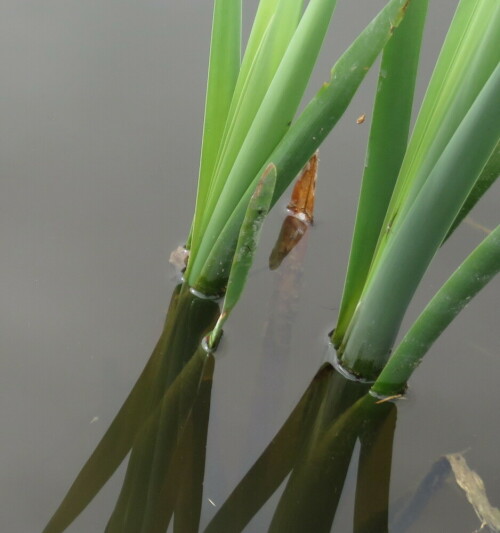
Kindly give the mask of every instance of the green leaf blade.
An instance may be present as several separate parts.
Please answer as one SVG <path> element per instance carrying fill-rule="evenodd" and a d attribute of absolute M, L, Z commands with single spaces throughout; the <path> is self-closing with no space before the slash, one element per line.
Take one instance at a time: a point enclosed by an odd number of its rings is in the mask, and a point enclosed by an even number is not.
<path fill-rule="evenodd" d="M 469 256 L 438 291 L 411 327 L 391 357 L 372 388 L 376 394 L 385 395 L 391 395 L 403 393 L 408 380 L 434 342 L 468 303 L 500 270 L 500 226 L 496 227 Z"/>
<path fill-rule="evenodd" d="M 276 182 L 276 167 L 271 163 L 262 176 L 251 198 L 241 227 L 231 268 L 221 316 L 210 336 L 210 346 L 215 345 L 219 337 L 224 323 L 240 298 L 246 283 L 260 236 L 263 222 L 270 208 Z"/>
<path fill-rule="evenodd" d="M 221 140 L 237 80 L 240 67 L 241 45 L 241 0 L 216 0 L 214 8 L 205 109 L 200 165 L 195 213 L 193 221 L 192 236 L 199 234 L 201 222 Z"/>
<path fill-rule="evenodd" d="M 228 214 L 232 212 L 266 161 L 289 127 L 302 97 L 323 40 L 337 0 L 312 0 L 305 11 L 258 111 L 256 116 L 241 147 L 215 206 L 211 210 L 212 214 L 201 242 L 199 252 L 192 263 L 192 267 L 188 271 L 188 278 L 192 284 L 201 275 L 201 270 L 215 242 L 227 220 Z"/>
<path fill-rule="evenodd" d="M 343 364 L 353 372 L 369 379 L 375 378 L 385 365 L 407 307 L 422 277 L 497 143 L 500 136 L 500 106 L 498 100 L 500 89 L 500 66 L 497 66 L 440 157 L 409 211 L 390 241 L 380 262 L 369 283 L 357 308 L 343 344 L 339 350 Z"/>
<path fill-rule="evenodd" d="M 440 156 L 477 96 L 500 60 L 500 48 L 498 44 L 498 35 L 500 31 L 500 4 L 495 0 L 461 0 L 451 24 L 422 105 L 384 222 L 384 227 L 390 227 L 394 230 L 407 213 Z M 384 232 L 380 237 L 373 266 L 375 268 L 390 237 L 390 232 Z"/>
<path fill-rule="evenodd" d="M 207 224 L 250 129 L 296 29 L 302 12 L 303 0 L 280 0 L 273 15 L 270 19 L 264 32 L 259 46 L 255 51 L 252 63 L 249 67 L 247 72 L 243 71 L 239 77 L 230 109 L 208 197 L 204 224 Z M 248 56 L 245 52 L 244 67 Z"/>
<path fill-rule="evenodd" d="M 384 46 L 391 37 L 394 29 L 404 19 L 406 0 L 391 0 L 365 29 L 337 62 L 332 70 L 330 82 L 325 84 L 307 106 L 280 142 L 244 193 L 236 207 L 226 217 L 214 244 L 203 262 L 192 272 L 188 281 L 200 291 L 217 293 L 225 283 L 224 278 L 227 274 L 238 233 L 248 201 L 265 166 L 271 161 L 277 166 L 277 180 L 272 205 L 276 202 L 332 129 L 343 114 L 369 69 Z"/>
<path fill-rule="evenodd" d="M 411 2 L 403 21 L 385 47 L 383 52 L 363 177 L 347 273 L 338 320 L 334 333 L 333 340 L 335 345 L 340 344 L 361 295 L 368 273 L 397 177 L 406 151 L 420 49 L 428 2 L 424 0 Z"/>

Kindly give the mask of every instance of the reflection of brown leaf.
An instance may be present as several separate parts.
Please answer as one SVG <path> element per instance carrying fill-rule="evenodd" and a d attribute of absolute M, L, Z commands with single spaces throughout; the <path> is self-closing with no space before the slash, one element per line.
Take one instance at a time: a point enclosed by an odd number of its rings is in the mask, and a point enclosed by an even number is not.
<path fill-rule="evenodd" d="M 308 223 L 313 223 L 313 217 L 315 197 L 315 192 L 318 164 L 318 151 L 316 151 L 303 169 L 293 189 L 291 200 L 287 207 L 292 213 L 301 218 Z"/>
<path fill-rule="evenodd" d="M 278 238 L 269 258 L 269 267 L 272 271 L 279 267 L 283 260 L 298 243 L 301 239 L 307 230 L 308 226 L 307 224 L 295 216 L 290 215 L 285 218 Z"/>
<path fill-rule="evenodd" d="M 472 506 L 481 523 L 481 530 L 486 526 L 492 531 L 500 533 L 500 510 L 490 504 L 486 492 L 484 482 L 477 473 L 469 468 L 462 453 L 447 454 L 446 457 L 452 469 L 457 485 L 464 491 L 468 501 Z"/>

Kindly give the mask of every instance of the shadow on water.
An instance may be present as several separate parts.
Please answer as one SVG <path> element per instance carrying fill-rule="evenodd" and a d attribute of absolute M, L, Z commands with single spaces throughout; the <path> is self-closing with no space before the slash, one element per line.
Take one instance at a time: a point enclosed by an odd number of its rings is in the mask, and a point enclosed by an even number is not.
<path fill-rule="evenodd" d="M 63 532 L 94 498 L 130 452 L 126 475 L 117 501 L 106 528 L 106 532 L 165 532 L 172 520 L 175 532 L 195 532 L 199 531 L 212 381 L 215 364 L 214 357 L 201 347 L 200 341 L 215 322 L 219 309 L 215 302 L 197 298 L 182 285 L 174 292 L 163 333 L 149 361 L 118 414 L 45 528 L 44 533 Z M 356 533 L 388 531 L 388 500 L 392 444 L 396 418 L 396 406 L 392 403 L 379 403 L 367 393 L 367 385 L 347 380 L 326 363 L 321 367 L 286 421 L 255 463 L 241 480 L 206 528 L 207 532 L 241 532 L 282 483 L 288 479 L 268 530 L 273 532 L 294 531 L 330 531 L 338 505 L 356 442 L 361 442 L 353 529 Z"/>

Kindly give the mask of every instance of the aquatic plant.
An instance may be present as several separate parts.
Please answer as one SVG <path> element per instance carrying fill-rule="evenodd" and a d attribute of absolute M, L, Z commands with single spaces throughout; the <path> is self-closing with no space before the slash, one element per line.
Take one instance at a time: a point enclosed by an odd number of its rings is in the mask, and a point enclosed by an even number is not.
<path fill-rule="evenodd" d="M 239 232 L 248 203 L 262 174 L 271 162 L 276 168 L 276 182 L 271 207 L 306 163 L 340 118 L 372 64 L 403 18 L 408 4 L 402 0 L 391 0 L 359 36 L 333 67 L 330 78 L 295 120 L 294 119 L 335 5 L 332 0 L 311 0 L 303 15 L 299 16 L 302 2 L 264 0 L 260 3 L 241 67 L 227 65 L 228 46 L 239 49 L 239 42 L 234 36 L 239 30 L 239 12 L 233 8 L 238 3 L 218 0 L 215 6 L 203 141 L 195 215 L 188 244 L 190 255 L 185 277 L 192 287 L 207 294 L 221 294 L 226 286 Z M 232 98 L 221 99 L 220 94 L 232 94 Z M 224 8 L 227 3 L 233 6 L 231 10 Z"/>
<path fill-rule="evenodd" d="M 332 338 L 342 365 L 354 373 L 368 379 L 375 379 L 382 370 L 389 357 L 404 314 L 426 269 L 441 245 L 499 173 L 498 142 L 500 135 L 500 74 L 497 36 L 500 29 L 500 9 L 497 3 L 487 0 L 463 1 L 458 6 L 426 93 L 410 141 L 406 144 L 411 105 L 409 97 L 399 105 L 395 117 L 392 102 L 398 101 L 402 78 L 408 91 L 413 91 L 406 75 L 405 48 L 396 46 L 400 37 L 416 46 L 420 39 L 411 37 L 421 31 L 419 26 L 403 25 L 384 52 L 367 155 L 367 160 L 346 282 L 338 324 Z M 492 237 L 488 248 L 493 255 L 485 276 L 493 276 L 500 268 L 498 240 Z M 434 329 L 433 320 L 421 318 L 418 327 Z M 417 55 L 410 46 L 410 54 Z"/>
<path fill-rule="evenodd" d="M 349 381 L 325 363 L 278 433 L 208 524 L 207 531 L 240 531 L 290 473 L 271 525 L 271 531 L 304 530 L 314 522 L 315 530 L 329 532 L 357 438 L 361 441 L 359 485 L 355 512 L 356 531 L 387 531 L 391 451 L 397 407 L 372 396 L 398 396 L 432 343 L 462 308 L 500 269 L 500 228 L 495 229 L 444 284 L 389 358 L 401 321 L 414 292 L 434 254 L 499 174 L 499 52 L 494 41 L 500 27 L 500 7 L 495 0 L 462 0 L 448 34 L 411 137 L 408 143 L 419 52 L 428 0 L 391 0 L 334 65 L 329 79 L 295 119 L 297 110 L 335 6 L 335 0 L 310 0 L 303 14 L 303 0 L 261 0 L 241 65 L 241 1 L 215 0 L 205 117 L 196 207 L 187 247 L 190 253 L 183 282 L 174 292 L 161 338 L 134 388 L 44 531 L 48 533 L 62 532 L 89 503 L 130 452 L 124 484 L 105 531 L 165 531 L 174 515 L 176 531 L 197 531 L 199 527 L 211 384 L 215 361 L 211 351 L 216 348 L 224 325 L 243 291 L 265 216 L 339 120 L 375 59 L 384 50 L 350 259 L 338 323 L 332 337 L 341 368 L 363 381 Z M 222 310 L 213 299 L 225 294 Z"/>
<path fill-rule="evenodd" d="M 189 242 L 190 256 L 185 277 L 190 286 L 208 294 L 221 294 L 231 278 L 223 315 L 224 322 L 242 292 L 258 235 L 252 222 L 243 223 L 247 206 L 261 176 L 271 166 L 274 173 L 272 198 L 261 211 L 261 219 L 319 146 L 347 106 L 365 74 L 383 47 L 383 55 L 349 264 L 339 317 L 332 338 L 341 365 L 353 375 L 373 381 L 380 374 L 390 355 L 404 315 L 418 285 L 437 250 L 499 174 L 499 50 L 495 39 L 500 29 L 500 8 L 494 0 L 462 0 L 457 8 L 409 141 L 414 89 L 428 0 L 390 1 L 333 67 L 331 77 L 297 118 L 293 119 L 336 2 L 312 0 L 301 18 L 302 2 L 261 1 L 243 61 L 238 71 L 237 56 L 240 14 L 231 1 L 232 11 L 224 7 L 224 0 L 217 0 L 215 7 L 204 132 L 196 208 Z M 219 337 L 223 321 L 219 323 L 210 343 Z M 498 270 L 498 259 L 490 265 L 491 276 Z"/>

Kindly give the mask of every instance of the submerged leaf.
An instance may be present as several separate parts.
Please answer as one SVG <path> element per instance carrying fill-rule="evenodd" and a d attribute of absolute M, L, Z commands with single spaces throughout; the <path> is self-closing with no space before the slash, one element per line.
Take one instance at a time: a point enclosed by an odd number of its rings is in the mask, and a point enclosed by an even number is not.
<path fill-rule="evenodd" d="M 480 476 L 468 466 L 464 456 L 460 453 L 446 455 L 446 458 L 449 462 L 457 484 L 465 493 L 467 499 L 473 508 L 481 523 L 481 530 L 486 526 L 492 531 L 500 533 L 500 509 L 493 507 L 489 501 L 484 483 Z"/>

